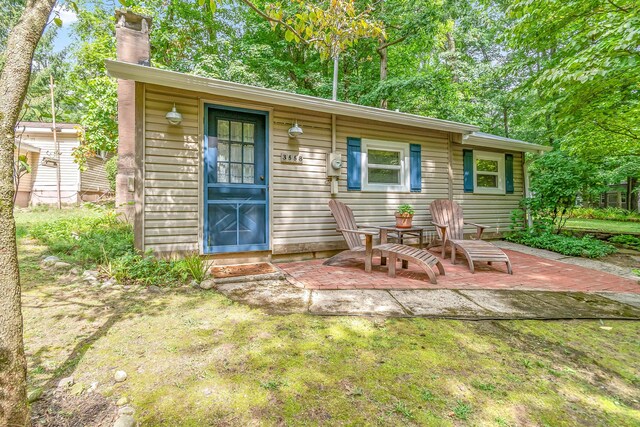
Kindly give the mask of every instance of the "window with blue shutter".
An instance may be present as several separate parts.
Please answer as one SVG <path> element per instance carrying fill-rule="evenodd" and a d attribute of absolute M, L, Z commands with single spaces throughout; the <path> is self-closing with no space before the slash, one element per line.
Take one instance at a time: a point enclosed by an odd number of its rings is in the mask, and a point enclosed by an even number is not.
<path fill-rule="evenodd" d="M 514 183 L 513 160 L 513 154 L 505 154 L 505 189 L 507 194 L 514 194 Z"/>
<path fill-rule="evenodd" d="M 410 144 L 410 192 L 421 192 L 421 145 L 417 144 Z"/>
<path fill-rule="evenodd" d="M 361 139 L 349 137 L 347 140 L 347 190 L 357 191 L 361 190 L 361 181 L 362 177 L 361 168 Z"/>
<path fill-rule="evenodd" d="M 474 167 L 473 163 L 474 161 L 473 154 L 473 150 L 463 150 L 463 169 L 464 177 L 463 175 L 464 185 L 464 193 L 472 193 L 474 190 Z"/>

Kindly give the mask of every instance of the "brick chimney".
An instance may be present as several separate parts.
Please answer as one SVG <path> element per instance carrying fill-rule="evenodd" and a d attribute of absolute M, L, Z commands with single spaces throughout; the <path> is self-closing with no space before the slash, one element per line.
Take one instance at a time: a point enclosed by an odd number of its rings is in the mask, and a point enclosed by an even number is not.
<path fill-rule="evenodd" d="M 118 124 L 119 132 L 118 155 L 118 164 L 116 182 L 116 207 L 135 228 L 135 248 L 142 248 L 142 143 L 142 85 L 133 81 L 118 79 Z M 151 23 L 151 17 L 142 16 L 125 10 L 116 10 L 115 14 L 116 22 L 116 60 L 142 65 L 150 66 L 150 53 L 149 30 Z"/>

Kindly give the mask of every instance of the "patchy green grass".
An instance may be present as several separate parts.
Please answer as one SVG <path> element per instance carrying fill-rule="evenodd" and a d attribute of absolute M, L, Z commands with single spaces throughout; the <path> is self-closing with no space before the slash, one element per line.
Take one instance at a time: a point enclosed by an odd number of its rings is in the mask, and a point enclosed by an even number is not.
<path fill-rule="evenodd" d="M 640 366 L 636 363 L 640 344 L 639 322 L 606 322 L 607 330 L 598 321 L 495 321 L 477 322 L 419 319 L 387 319 L 355 317 L 318 317 L 306 315 L 270 315 L 234 302 L 214 291 L 197 291 L 187 287 L 171 288 L 157 294 L 131 290 L 100 290 L 38 268 L 37 261 L 46 248 L 23 236 L 19 243 L 24 285 L 25 342 L 29 366 L 29 387 L 53 386 L 60 377 L 71 375 L 86 387 L 97 381 L 97 391 L 113 401 L 128 396 L 141 425 L 165 426 L 238 425 L 546 425 L 553 426 L 592 425 L 640 426 Z M 120 368 L 129 374 L 124 383 L 114 383 L 112 373 Z"/>
<path fill-rule="evenodd" d="M 573 229 L 580 229 L 598 231 L 609 233 L 619 233 L 623 234 L 628 233 L 640 233 L 640 223 L 634 222 L 615 221 L 609 220 L 587 219 L 572 218 L 567 221 L 566 227 Z"/>

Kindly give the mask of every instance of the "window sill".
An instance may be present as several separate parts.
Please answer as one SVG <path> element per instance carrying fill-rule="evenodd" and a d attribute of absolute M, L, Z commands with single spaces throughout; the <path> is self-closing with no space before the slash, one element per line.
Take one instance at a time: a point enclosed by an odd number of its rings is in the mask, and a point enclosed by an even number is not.
<path fill-rule="evenodd" d="M 476 189 L 478 188 L 474 189 L 473 194 L 488 195 L 505 195 L 506 193 L 507 192 L 503 189 Z"/>

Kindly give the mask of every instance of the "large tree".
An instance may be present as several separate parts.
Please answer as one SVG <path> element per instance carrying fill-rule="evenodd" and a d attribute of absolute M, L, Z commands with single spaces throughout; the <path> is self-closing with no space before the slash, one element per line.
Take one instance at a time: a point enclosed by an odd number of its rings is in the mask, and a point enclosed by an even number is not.
<path fill-rule="evenodd" d="M 30 425 L 29 413 L 26 398 L 26 364 L 23 342 L 23 323 L 21 309 L 21 292 L 17 253 L 15 221 L 13 214 L 14 185 L 13 181 L 14 159 L 15 129 L 27 91 L 30 77 L 33 56 L 56 0 L 28 0 L 19 19 L 8 35 L 6 47 L 3 53 L 3 66 L 0 76 L 0 268 L 0 426 L 21 426 Z"/>

